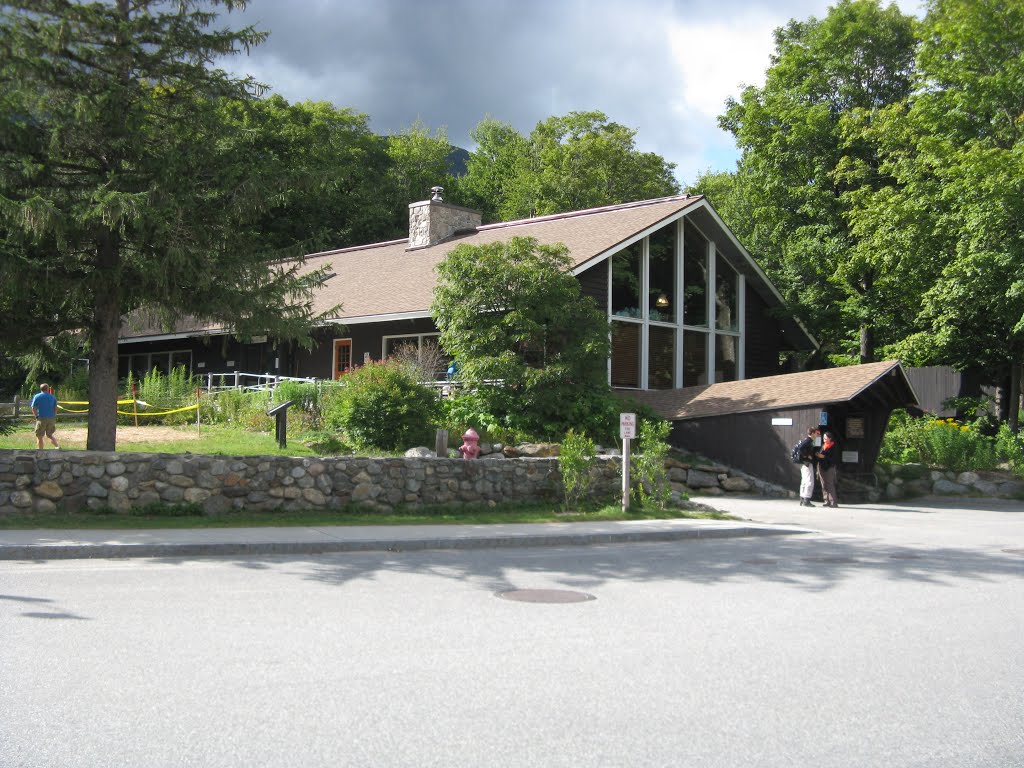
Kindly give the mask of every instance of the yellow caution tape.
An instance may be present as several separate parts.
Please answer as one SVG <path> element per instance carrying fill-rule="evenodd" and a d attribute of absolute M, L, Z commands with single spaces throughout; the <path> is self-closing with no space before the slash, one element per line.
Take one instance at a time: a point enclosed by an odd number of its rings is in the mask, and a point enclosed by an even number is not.
<path fill-rule="evenodd" d="M 141 411 L 136 413 L 117 410 L 117 413 L 121 415 L 142 417 L 155 416 L 160 416 L 183 412 L 197 409 L 199 405 L 190 405 L 182 408 L 159 412 L 145 412 Z"/>
<path fill-rule="evenodd" d="M 117 414 L 129 416 L 160 416 L 183 412 L 197 409 L 199 406 L 197 404 L 172 410 L 157 412 L 148 411 L 130 412 L 119 410 L 116 411 Z M 89 409 L 81 410 L 70 410 L 58 404 L 58 408 L 65 413 L 74 414 L 85 414 L 89 413 Z M 131 404 L 133 400 L 117 401 L 117 405 L 127 404 Z M 88 402 L 82 403 L 73 403 L 70 401 L 65 401 L 69 404 L 83 404 L 88 405 Z"/>

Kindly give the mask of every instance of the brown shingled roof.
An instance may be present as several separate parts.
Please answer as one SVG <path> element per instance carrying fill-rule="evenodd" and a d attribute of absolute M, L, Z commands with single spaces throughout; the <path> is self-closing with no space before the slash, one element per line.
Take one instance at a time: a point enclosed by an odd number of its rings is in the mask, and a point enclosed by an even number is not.
<path fill-rule="evenodd" d="M 330 263 L 334 275 L 317 293 L 313 309 L 319 314 L 336 305 L 342 305 L 341 320 L 382 315 L 429 312 L 436 283 L 435 267 L 458 245 L 482 245 L 518 237 L 532 237 L 543 244 L 564 243 L 567 247 L 575 269 L 642 232 L 704 199 L 700 196 L 680 196 L 483 226 L 470 233 L 455 236 L 433 246 L 408 250 L 408 239 L 309 255 L 306 260 L 311 269 Z"/>
<path fill-rule="evenodd" d="M 849 401 L 888 376 L 898 377 L 900 384 L 905 385 L 909 399 L 900 405 L 915 405 L 917 400 L 899 361 L 882 362 L 765 377 L 674 390 L 620 391 L 621 395 L 648 406 L 663 418 L 673 421 L 754 411 L 777 410 Z"/>

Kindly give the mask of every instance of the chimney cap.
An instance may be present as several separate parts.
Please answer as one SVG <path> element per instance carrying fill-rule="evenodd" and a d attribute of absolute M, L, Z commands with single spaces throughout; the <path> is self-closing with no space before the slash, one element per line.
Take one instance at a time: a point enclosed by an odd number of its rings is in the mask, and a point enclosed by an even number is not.
<path fill-rule="evenodd" d="M 443 202 L 443 197 L 444 188 L 440 186 L 435 186 L 431 188 L 431 202 Z"/>

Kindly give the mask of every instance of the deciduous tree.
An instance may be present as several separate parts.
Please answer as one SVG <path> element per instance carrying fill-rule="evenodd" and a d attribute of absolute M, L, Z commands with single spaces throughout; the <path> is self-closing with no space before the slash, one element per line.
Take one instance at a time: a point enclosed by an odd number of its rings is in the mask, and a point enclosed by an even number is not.
<path fill-rule="evenodd" d="M 541 245 L 531 238 L 513 238 L 507 242 L 455 248 L 437 268 L 440 276 L 432 311 L 441 334 L 441 346 L 457 360 L 459 378 L 484 395 L 488 407 L 501 425 L 533 435 L 561 436 L 569 427 L 594 432 L 603 413 L 604 398 L 607 394 L 608 325 L 605 317 L 589 297 L 582 297 L 579 283 L 569 271 L 570 263 L 565 246 Z"/>
<path fill-rule="evenodd" d="M 883 9 L 877 0 L 840 0 L 822 20 L 794 21 L 775 31 L 776 47 L 764 87 L 747 87 L 738 100 L 730 99 L 719 124 L 734 134 L 743 154 L 739 169 L 750 209 L 748 246 L 763 259 L 796 311 L 833 352 L 841 352 L 856 336 L 860 360 L 872 360 L 877 342 L 907 312 L 878 313 L 897 306 L 874 298 L 887 289 L 888 270 L 874 248 L 859 248 L 859 235 L 851 227 L 849 213 L 862 199 L 894 183 L 879 172 L 878 150 L 863 134 L 847 130 L 849 120 L 864 121 L 889 104 L 903 102 L 912 90 L 915 43 L 914 21 L 893 5 Z"/>

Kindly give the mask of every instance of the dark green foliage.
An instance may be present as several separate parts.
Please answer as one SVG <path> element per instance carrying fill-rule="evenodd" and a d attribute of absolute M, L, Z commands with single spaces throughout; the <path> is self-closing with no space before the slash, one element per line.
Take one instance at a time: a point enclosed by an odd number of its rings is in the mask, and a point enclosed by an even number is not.
<path fill-rule="evenodd" d="M 266 150 L 265 136 L 238 120 L 232 105 L 243 111 L 259 90 L 256 84 L 207 67 L 208 61 L 260 43 L 265 35 L 252 29 L 211 29 L 217 15 L 207 9 L 244 7 L 242 0 L 184 0 L 171 4 L 153 0 L 77 3 L 54 0 L 16 0 L 0 9 L 0 245 L 0 338 L 8 351 L 31 349 L 49 337 L 72 334 L 90 350 L 89 449 L 113 450 L 116 430 L 117 340 L 123 315 L 144 310 L 146 320 L 166 325 L 186 315 L 229 322 L 239 336 L 270 333 L 281 338 L 306 339 L 312 319 L 308 299 L 324 273 L 304 274 L 302 264 L 281 265 L 279 251 L 268 252 L 260 225 L 293 181 L 282 157 Z"/>
<path fill-rule="evenodd" d="M 573 112 L 561 117 L 552 117 L 539 123 L 527 137 L 508 125 L 488 117 L 477 125 L 472 135 L 478 149 L 470 154 L 467 175 L 458 181 L 457 192 L 461 203 L 479 208 L 483 212 L 485 222 L 516 219 L 672 195 L 680 192 L 673 174 L 674 165 L 655 154 L 637 151 L 634 139 L 636 131 L 609 120 L 602 112 Z"/>
<path fill-rule="evenodd" d="M 596 447 L 591 439 L 570 429 L 561 442 L 558 460 L 559 470 L 563 485 L 565 505 L 566 510 L 574 509 L 579 502 L 586 497 L 593 480 L 592 473 Z"/>
<path fill-rule="evenodd" d="M 440 410 L 435 391 L 421 385 L 407 366 L 386 361 L 381 363 L 371 362 L 344 375 L 338 387 L 332 390 L 323 405 L 326 427 L 343 431 L 347 442 L 358 448 L 397 451 L 432 442 L 432 427 Z"/>
<path fill-rule="evenodd" d="M 893 184 L 890 177 L 878 173 L 879 157 L 878 141 L 850 126 L 869 124 L 881 108 L 905 99 L 912 91 L 915 38 L 913 18 L 903 15 L 895 5 L 883 9 L 877 0 L 840 0 L 823 19 L 795 20 L 775 31 L 776 47 L 764 87 L 747 86 L 739 99 L 730 99 L 719 123 L 734 135 L 742 153 L 735 185 L 723 184 L 720 179 L 699 180 L 698 191 L 705 187 L 746 246 L 757 254 L 793 309 L 823 343 L 824 352 L 873 358 L 875 343 L 898 339 L 914 304 L 908 277 L 915 277 L 914 264 L 904 267 L 892 243 L 882 238 L 862 246 L 867 235 L 854 228 L 850 213 Z"/>
<path fill-rule="evenodd" d="M 434 318 L 441 332 L 441 346 L 459 362 L 459 383 L 472 391 L 472 407 L 489 420 L 488 431 L 499 428 L 534 437 L 556 439 L 571 428 L 599 437 L 608 434 L 611 397 L 607 379 L 608 333 L 607 319 L 590 298 L 581 296 L 579 283 L 568 271 L 570 264 L 565 246 L 544 246 L 529 238 L 514 238 L 509 241 L 475 247 L 461 246 L 453 250 L 438 268 L 440 276 L 433 307 Z"/>
<path fill-rule="evenodd" d="M 670 448 L 668 441 L 672 423 L 660 419 L 640 421 L 636 453 L 632 459 L 632 475 L 633 491 L 641 506 L 652 506 L 662 509 L 666 509 L 671 493 L 671 489 L 665 464 Z"/>

